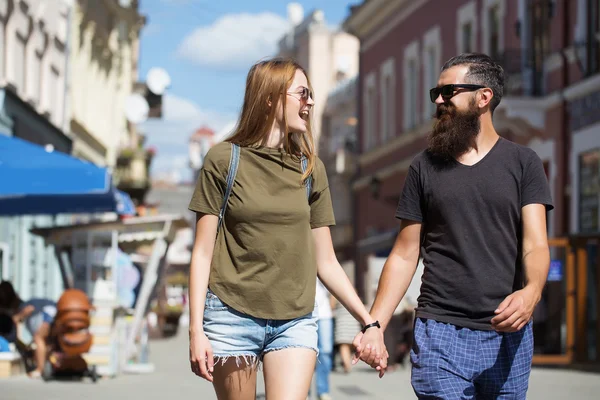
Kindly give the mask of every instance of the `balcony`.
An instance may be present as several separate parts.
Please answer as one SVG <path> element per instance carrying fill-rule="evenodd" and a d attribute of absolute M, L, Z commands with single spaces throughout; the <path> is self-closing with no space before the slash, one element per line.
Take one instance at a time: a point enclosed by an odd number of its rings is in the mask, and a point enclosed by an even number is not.
<path fill-rule="evenodd" d="M 546 58 L 546 54 L 525 49 L 508 49 L 504 53 L 494 57 L 496 61 L 500 63 L 505 72 L 506 78 L 504 93 L 505 96 L 534 97 L 540 97 L 546 95 L 543 68 L 543 64 Z"/>
<path fill-rule="evenodd" d="M 149 176 L 150 166 L 154 153 L 154 149 L 145 149 L 141 148 L 124 148 L 119 153 L 113 175 L 114 182 L 118 189 L 122 190 L 128 193 L 137 204 L 143 204 L 145 195 L 150 187 L 150 178 Z"/>

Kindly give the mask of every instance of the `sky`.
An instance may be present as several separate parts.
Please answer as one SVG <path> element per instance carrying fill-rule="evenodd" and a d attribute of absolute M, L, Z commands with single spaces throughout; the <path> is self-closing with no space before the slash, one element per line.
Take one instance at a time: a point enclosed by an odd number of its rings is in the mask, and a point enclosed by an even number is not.
<path fill-rule="evenodd" d="M 278 41 L 289 28 L 287 20 L 287 2 L 283 0 L 262 0 L 258 1 L 238 0 L 210 1 L 204 0 L 141 0 L 141 13 L 147 17 L 147 22 L 142 31 L 139 72 L 139 79 L 144 80 L 149 70 L 154 67 L 164 68 L 171 77 L 171 84 L 163 97 L 163 118 L 158 120 L 149 120 L 137 126 L 139 131 L 147 137 L 146 145 L 155 147 L 157 154 L 152 163 L 152 178 L 170 177 L 189 180 L 191 176 L 188 166 L 187 142 L 191 134 L 200 127 L 206 126 L 223 135 L 230 131 L 237 118 L 241 106 L 246 75 L 251 65 L 259 59 L 275 55 Z M 328 25 L 337 26 L 348 16 L 349 6 L 361 1 L 335 0 L 303 0 L 297 2 L 303 7 L 305 16 L 315 9 L 323 10 Z"/>

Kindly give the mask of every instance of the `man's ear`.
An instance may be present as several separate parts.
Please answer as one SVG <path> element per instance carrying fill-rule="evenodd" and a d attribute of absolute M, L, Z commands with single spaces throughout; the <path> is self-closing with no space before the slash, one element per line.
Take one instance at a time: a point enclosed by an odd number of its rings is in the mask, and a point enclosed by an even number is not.
<path fill-rule="evenodd" d="M 484 108 L 489 105 L 494 95 L 492 89 L 488 88 L 482 88 L 484 89 L 480 89 L 480 96 L 478 102 L 478 107 L 480 108 Z"/>

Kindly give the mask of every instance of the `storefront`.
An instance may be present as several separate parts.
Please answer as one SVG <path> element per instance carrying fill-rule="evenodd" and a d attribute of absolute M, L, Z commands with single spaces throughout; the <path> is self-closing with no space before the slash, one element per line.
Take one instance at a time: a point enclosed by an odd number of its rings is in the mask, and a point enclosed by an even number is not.
<path fill-rule="evenodd" d="M 569 216 L 570 225 L 568 235 L 550 240 L 551 254 L 551 262 L 548 280 L 542 299 L 534 314 L 534 326 L 536 346 L 536 355 L 534 362 L 540 364 L 556 364 L 584 366 L 600 364 L 600 319 L 598 315 L 600 308 L 600 122 L 600 92 L 579 93 L 586 89 L 577 88 L 571 90 L 569 106 L 571 141 L 569 160 L 570 187 L 562 190 L 569 190 L 571 194 Z"/>
<path fill-rule="evenodd" d="M 52 226 L 57 224 L 68 223 L 70 219 L 69 215 L 59 215 L 53 216 L 39 213 L 35 215 L 17 216 L 0 216 L 0 251 L 2 255 L 0 259 L 0 274 L 3 279 L 11 279 L 19 293 L 24 298 L 38 296 L 57 298 L 62 290 L 58 266 L 52 249 L 46 248 L 41 240 L 30 234 L 29 229 L 34 226 Z M 37 113 L 33 107 L 19 98 L 12 90 L 4 88 L 0 90 L 0 135 L 19 138 L 56 152 L 70 154 L 72 146 L 71 139 L 44 117 Z"/>
<path fill-rule="evenodd" d="M 99 374 L 103 376 L 113 376 L 123 373 L 153 372 L 154 366 L 148 359 L 148 313 L 150 304 L 156 297 L 157 290 L 164 281 L 167 253 L 179 230 L 191 227 L 189 221 L 178 215 L 159 215 L 146 217 L 133 217 L 112 221 L 47 228 L 33 229 L 32 233 L 42 238 L 46 245 L 53 247 L 60 262 L 60 272 L 63 286 L 80 288 L 86 292 L 96 307 L 91 327 L 95 343 L 89 353 L 84 356 L 89 364 L 96 366 Z M 133 259 L 144 259 L 136 278 L 126 268 L 126 263 L 119 263 L 118 256 Z M 132 284 L 138 286 L 134 298 L 130 298 L 132 278 L 137 281 Z"/>

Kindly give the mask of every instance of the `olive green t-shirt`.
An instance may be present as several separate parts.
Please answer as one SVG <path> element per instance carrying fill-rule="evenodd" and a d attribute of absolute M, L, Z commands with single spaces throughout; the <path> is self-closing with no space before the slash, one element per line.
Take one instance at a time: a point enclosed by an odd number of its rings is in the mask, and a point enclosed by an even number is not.
<path fill-rule="evenodd" d="M 209 287 L 222 301 L 237 311 L 257 318 L 272 319 L 293 319 L 309 313 L 314 309 L 317 271 L 315 252 L 311 229 L 335 224 L 333 211 L 325 168 L 321 160 L 317 158 L 313 173 L 312 191 L 308 200 L 305 187 L 301 181 L 301 166 L 299 158 L 288 154 L 284 150 L 265 147 L 241 147 L 239 165 L 222 226 L 217 236 L 211 266 Z M 206 214 L 219 215 L 224 196 L 231 152 L 231 143 L 223 142 L 212 147 L 206 155 L 189 207 L 193 211 Z"/>

